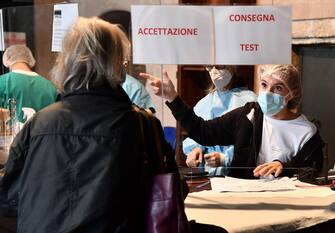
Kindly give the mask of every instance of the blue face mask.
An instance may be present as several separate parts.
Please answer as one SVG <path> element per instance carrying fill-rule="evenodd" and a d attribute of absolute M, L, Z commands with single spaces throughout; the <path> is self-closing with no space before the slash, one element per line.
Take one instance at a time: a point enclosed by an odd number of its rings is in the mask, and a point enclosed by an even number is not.
<path fill-rule="evenodd" d="M 258 97 L 258 102 L 261 108 L 263 113 L 268 116 L 272 116 L 278 113 L 283 109 L 285 105 L 284 100 L 285 97 L 271 92 L 266 92 L 260 91 Z"/>

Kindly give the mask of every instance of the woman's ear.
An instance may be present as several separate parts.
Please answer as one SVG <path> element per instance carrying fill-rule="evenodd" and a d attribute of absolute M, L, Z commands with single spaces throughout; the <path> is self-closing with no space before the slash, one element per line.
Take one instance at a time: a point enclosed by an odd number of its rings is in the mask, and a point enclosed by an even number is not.
<path fill-rule="evenodd" d="M 288 102 L 292 99 L 292 94 L 289 92 L 284 98 L 286 104 L 287 106 Z"/>
<path fill-rule="evenodd" d="M 3 65 L 7 68 L 9 68 L 8 64 L 8 60 L 5 58 L 2 59 Z"/>

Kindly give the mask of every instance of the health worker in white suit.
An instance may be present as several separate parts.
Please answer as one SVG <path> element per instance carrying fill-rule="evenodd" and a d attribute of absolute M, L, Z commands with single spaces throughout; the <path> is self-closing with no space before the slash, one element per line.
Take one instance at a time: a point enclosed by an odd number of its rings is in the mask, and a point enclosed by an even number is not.
<path fill-rule="evenodd" d="M 243 106 L 248 102 L 253 102 L 257 100 L 255 93 L 247 89 L 245 81 L 241 76 L 237 75 L 237 66 L 214 65 L 216 66 L 207 66 L 206 69 L 212 81 L 212 84 L 208 91 L 208 94 L 197 103 L 194 108 L 195 114 L 206 120 L 209 120 L 220 116 L 236 108 Z M 202 146 L 190 138 L 186 138 L 183 142 L 183 152 L 187 155 L 186 164 L 190 167 L 204 167 L 207 172 L 212 176 L 221 176 L 226 175 L 233 157 L 234 147 L 232 146 Z"/>

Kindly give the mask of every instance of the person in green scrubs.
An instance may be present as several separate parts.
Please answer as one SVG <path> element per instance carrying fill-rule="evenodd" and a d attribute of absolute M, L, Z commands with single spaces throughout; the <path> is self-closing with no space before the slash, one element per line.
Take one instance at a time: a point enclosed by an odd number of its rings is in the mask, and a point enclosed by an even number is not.
<path fill-rule="evenodd" d="M 0 76 L 0 107 L 8 109 L 10 100 L 15 100 L 16 104 L 16 116 L 19 122 L 24 123 L 27 119 L 26 115 L 23 113 L 22 108 L 33 110 L 36 112 L 45 107 L 55 102 L 56 101 L 57 91 L 55 86 L 50 81 L 33 71 L 32 70 L 36 62 L 29 48 L 24 45 L 12 45 L 6 49 L 3 55 L 3 65 L 11 71 Z"/>

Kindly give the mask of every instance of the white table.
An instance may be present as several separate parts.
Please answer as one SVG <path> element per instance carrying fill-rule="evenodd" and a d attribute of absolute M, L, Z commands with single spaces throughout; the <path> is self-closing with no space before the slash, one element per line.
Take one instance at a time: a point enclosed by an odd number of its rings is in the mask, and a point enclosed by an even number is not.
<path fill-rule="evenodd" d="M 326 187 L 309 187 L 291 191 L 265 192 L 232 192 L 220 193 L 212 191 L 205 191 L 190 193 L 186 199 L 185 204 L 188 220 L 196 220 L 196 222 L 215 225 L 223 228 L 230 232 L 289 232 L 322 223 L 335 218 L 335 192 Z"/>

